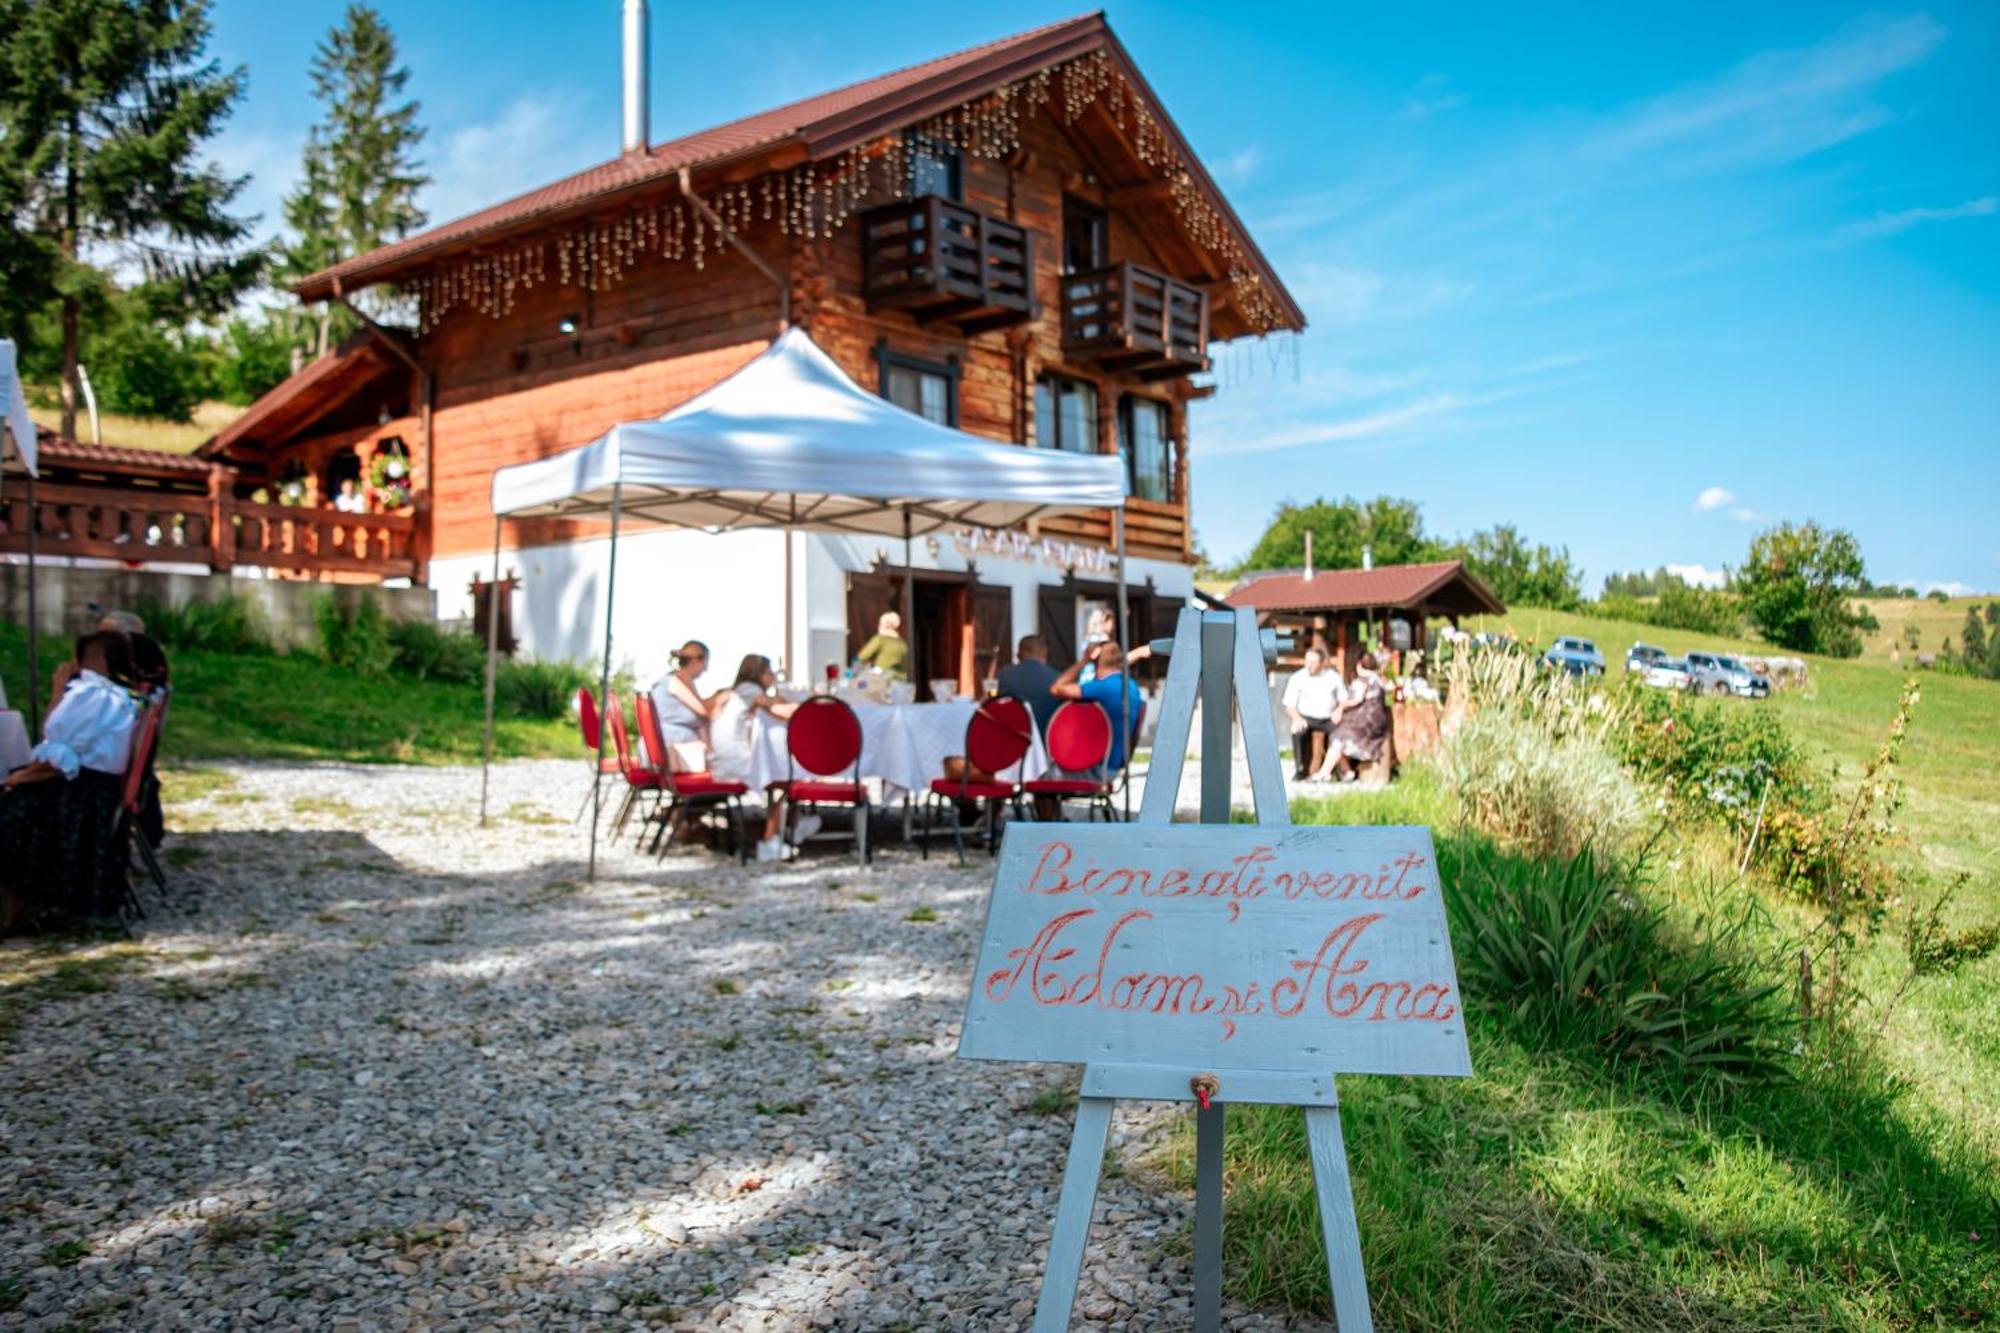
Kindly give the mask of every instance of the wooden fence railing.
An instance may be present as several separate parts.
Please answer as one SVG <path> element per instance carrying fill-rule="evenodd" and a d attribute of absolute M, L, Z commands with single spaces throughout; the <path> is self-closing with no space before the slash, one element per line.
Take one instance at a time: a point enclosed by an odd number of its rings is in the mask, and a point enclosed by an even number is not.
<path fill-rule="evenodd" d="M 121 488 L 43 484 L 37 487 L 34 516 L 37 550 L 42 556 L 100 558 L 136 564 L 198 564 L 223 572 L 240 563 L 311 577 L 334 573 L 382 578 L 417 577 L 416 520 L 410 514 L 350 514 L 329 510 L 251 503 L 221 494 L 211 496 Z M 26 552 L 30 519 L 26 487 L 11 477 L 0 499 L 0 552 Z"/>

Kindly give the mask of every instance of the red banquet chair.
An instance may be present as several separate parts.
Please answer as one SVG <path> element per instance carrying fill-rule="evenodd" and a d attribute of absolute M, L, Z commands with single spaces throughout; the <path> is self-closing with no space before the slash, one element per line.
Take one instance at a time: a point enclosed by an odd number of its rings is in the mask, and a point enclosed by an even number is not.
<path fill-rule="evenodd" d="M 638 761 L 634 755 L 622 708 L 613 697 L 613 706 L 608 715 L 619 771 L 626 783 L 626 791 L 614 820 L 612 834 L 614 838 L 621 832 L 634 809 L 641 804 L 648 793 L 658 803 L 663 785 L 661 768 Z"/>
<path fill-rule="evenodd" d="M 959 863 L 964 861 L 964 838 L 959 813 L 965 803 L 986 802 L 988 854 L 997 852 L 1003 807 L 1019 794 L 1018 779 L 1034 734 L 1032 717 L 1025 703 L 1013 697 L 982 700 L 968 721 L 964 750 L 964 768 L 958 778 L 940 777 L 933 780 L 924 806 L 923 855 L 926 860 L 934 817 L 940 810 L 947 811 Z M 1004 778 L 1004 770 L 1016 768 L 1015 781 Z M 975 770 L 992 776 L 982 780 L 972 777 Z"/>
<path fill-rule="evenodd" d="M 1100 769 L 1107 761 L 1113 738 L 1113 723 L 1104 708 L 1095 702 L 1072 700 L 1061 705 L 1051 719 L 1045 741 L 1052 767 L 1069 772 L 1087 772 Z M 1107 822 L 1118 819 L 1112 798 L 1124 776 L 1123 772 L 1097 777 L 1036 778 L 1021 784 L 1025 795 L 1085 800 L 1093 822 L 1101 815 Z M 1133 720 L 1132 732 L 1135 737 L 1144 714 L 1143 705 Z M 1131 748 L 1128 743 L 1125 756 L 1129 767 Z"/>
<path fill-rule="evenodd" d="M 697 820 L 717 810 L 727 815 L 739 863 L 748 860 L 741 800 L 748 790 L 744 783 L 718 779 L 710 773 L 676 772 L 664 758 L 668 753 L 653 701 L 646 692 L 635 693 L 635 712 L 640 733 L 648 754 L 662 757 L 659 772 L 666 798 L 646 818 L 660 825 L 650 849 L 662 857 L 678 833 L 683 819 L 691 813 Z"/>
<path fill-rule="evenodd" d="M 579 821 L 585 811 L 591 809 L 606 778 L 617 778 L 623 771 L 616 754 L 599 754 L 601 739 L 601 720 L 594 694 L 588 687 L 578 687 L 576 698 L 579 733 L 590 760 L 596 770 L 595 777 L 573 822 Z"/>
<path fill-rule="evenodd" d="M 127 856 L 135 849 L 143 866 L 153 881 L 163 905 L 168 901 L 168 887 L 162 866 L 150 841 L 137 827 L 144 798 L 146 782 L 166 713 L 170 692 L 164 685 L 151 695 L 143 705 L 126 772 L 119 807 L 113 819 L 109 834 L 114 851 L 121 841 L 128 847 Z M 145 916 L 144 907 L 136 891 L 128 883 L 126 899 L 137 916 Z"/>
<path fill-rule="evenodd" d="M 858 859 L 865 865 L 873 859 L 868 835 L 871 809 L 859 769 L 863 737 L 858 717 L 846 702 L 827 696 L 817 696 L 802 702 L 787 723 L 788 779 L 784 786 L 787 799 L 787 842 L 793 842 L 800 810 L 809 807 L 837 807 L 851 810 Z M 812 776 L 802 779 L 797 776 L 801 769 Z"/>

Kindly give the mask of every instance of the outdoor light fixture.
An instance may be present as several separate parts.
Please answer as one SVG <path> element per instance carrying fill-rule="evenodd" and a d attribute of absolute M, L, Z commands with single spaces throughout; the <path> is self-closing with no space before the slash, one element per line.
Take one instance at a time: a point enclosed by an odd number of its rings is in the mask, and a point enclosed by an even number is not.
<path fill-rule="evenodd" d="M 574 351 L 580 354 L 581 348 L 580 323 L 578 315 L 573 314 L 562 316 L 557 325 L 558 332 L 570 339 Z"/>

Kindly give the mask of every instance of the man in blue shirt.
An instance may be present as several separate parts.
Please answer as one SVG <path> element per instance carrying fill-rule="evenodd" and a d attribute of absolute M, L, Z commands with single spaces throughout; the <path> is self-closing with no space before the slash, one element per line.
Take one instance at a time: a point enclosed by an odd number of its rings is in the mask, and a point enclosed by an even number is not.
<path fill-rule="evenodd" d="M 1151 652 L 1147 647 L 1134 648 L 1129 654 L 1123 653 L 1115 642 L 1103 642 L 1086 649 L 1086 658 L 1069 667 L 1050 688 L 1052 695 L 1061 700 L 1081 700 L 1100 704 L 1112 721 L 1112 738 L 1103 776 L 1115 774 L 1124 767 L 1128 741 L 1138 725 L 1143 700 L 1141 693 L 1126 671 L 1126 663 L 1141 660 Z M 1096 673 L 1089 681 L 1078 681 L 1085 666 L 1094 664 Z"/>

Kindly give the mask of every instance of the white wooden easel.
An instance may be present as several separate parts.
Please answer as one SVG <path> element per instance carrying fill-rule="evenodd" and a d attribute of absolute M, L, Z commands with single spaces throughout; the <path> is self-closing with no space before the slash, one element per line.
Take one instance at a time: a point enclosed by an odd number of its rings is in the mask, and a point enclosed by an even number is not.
<path fill-rule="evenodd" d="M 1371 1333 L 1372 1321 L 1333 1075 L 1265 1070 L 1200 1070 L 1148 1065 L 1092 1064 L 1086 1067 L 1033 1329 L 1038 1333 L 1063 1333 L 1069 1326 L 1116 1099 L 1198 1101 L 1197 1080 L 1211 1084 L 1209 1104 L 1196 1112 L 1195 1329 L 1207 1333 L 1220 1328 L 1222 1275 L 1223 1143 L 1227 1101 L 1299 1105 L 1303 1110 L 1339 1333 Z M 1266 650 L 1252 611 L 1202 612 L 1186 607 L 1177 624 L 1139 823 L 1172 823 L 1197 697 L 1202 706 L 1200 823 L 1230 822 L 1232 713 L 1241 715 L 1257 822 L 1266 826 L 1291 823 L 1266 682 Z"/>

